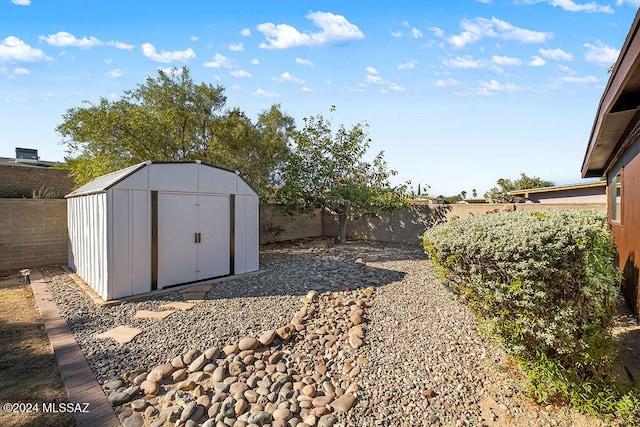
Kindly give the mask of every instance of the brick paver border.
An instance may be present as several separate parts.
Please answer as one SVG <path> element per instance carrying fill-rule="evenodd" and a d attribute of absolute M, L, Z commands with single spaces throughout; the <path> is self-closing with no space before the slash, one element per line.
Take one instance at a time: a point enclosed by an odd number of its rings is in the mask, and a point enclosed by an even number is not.
<path fill-rule="evenodd" d="M 40 272 L 34 270 L 31 275 L 31 286 L 39 309 L 69 398 L 69 402 L 75 404 L 88 403 L 88 412 L 76 412 L 76 418 L 80 427 L 94 427 L 98 426 L 117 427 L 121 425 L 119 420 L 90 367 L 60 312 Z"/>

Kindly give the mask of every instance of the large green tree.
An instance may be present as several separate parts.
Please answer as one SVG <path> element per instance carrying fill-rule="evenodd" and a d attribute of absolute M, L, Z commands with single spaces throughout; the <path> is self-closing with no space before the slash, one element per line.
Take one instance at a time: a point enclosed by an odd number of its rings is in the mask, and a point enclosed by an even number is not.
<path fill-rule="evenodd" d="M 220 166 L 241 171 L 245 177 L 261 194 L 270 190 L 288 154 L 290 139 L 296 123 L 276 105 L 260 113 L 255 123 L 239 108 L 225 109 L 227 99 L 222 86 L 193 82 L 187 67 L 166 72 L 160 69 L 157 76 L 147 78 L 145 83 L 125 92 L 121 98 L 116 100 L 101 98 L 98 102 L 67 110 L 63 117 L 63 123 L 56 127 L 67 147 L 67 162 L 79 186 L 98 176 L 145 160 L 168 161 L 185 161 L 200 160 Z"/>
<path fill-rule="evenodd" d="M 514 180 L 501 178 L 497 180 L 498 187 L 494 187 L 484 194 L 484 197 L 493 203 L 519 203 L 524 202 L 524 198 L 517 196 L 513 196 L 509 193 L 512 191 L 535 188 L 539 188 L 553 186 L 554 182 L 543 180 L 537 176 L 531 177 L 527 176 L 525 173 L 521 173 L 519 179 Z"/>
<path fill-rule="evenodd" d="M 397 171 L 389 170 L 382 151 L 370 162 L 364 160 L 370 140 L 366 131 L 367 124 L 359 123 L 348 129 L 342 124 L 333 133 L 331 120 L 318 115 L 302 119 L 305 126 L 294 134 L 295 146 L 282 173 L 282 183 L 277 194 L 278 199 L 289 212 L 320 208 L 337 216 L 339 224 L 338 243 L 346 242 L 346 220 L 375 214 L 383 210 L 393 210 L 407 205 L 410 199 L 406 194 L 406 186 L 391 187 L 389 177 L 395 175 Z M 336 109 L 332 106 L 331 113 Z"/>

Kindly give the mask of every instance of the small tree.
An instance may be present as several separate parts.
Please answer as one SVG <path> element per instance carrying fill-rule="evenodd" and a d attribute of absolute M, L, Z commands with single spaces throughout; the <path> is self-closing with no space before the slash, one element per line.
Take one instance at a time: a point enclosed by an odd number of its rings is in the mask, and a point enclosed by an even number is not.
<path fill-rule="evenodd" d="M 56 129 L 62 137 L 68 153 L 67 164 L 77 184 L 81 185 L 100 175 L 147 160 L 168 161 L 187 161 L 200 160 L 231 169 L 242 170 L 250 184 L 267 197 L 289 152 L 289 140 L 295 126 L 294 119 L 282 112 L 278 103 L 260 113 L 257 121 L 253 122 L 238 108 L 225 109 L 226 101 L 223 87 L 204 83 L 195 84 L 187 67 L 166 72 L 160 69 L 157 76 L 147 78 L 145 83 L 125 92 L 119 100 L 102 98 L 95 104 L 85 102 L 85 106 L 68 109 L 63 116 L 63 122 Z"/>
<path fill-rule="evenodd" d="M 363 158 L 369 146 L 370 139 L 365 131 L 367 124 L 359 123 L 347 130 L 342 124 L 335 133 L 332 132 L 331 121 L 320 114 L 303 119 L 305 127 L 294 134 L 295 145 L 281 176 L 282 184 L 277 193 L 277 199 L 289 213 L 319 208 L 336 215 L 339 223 L 339 232 L 338 243 L 344 243 L 346 239 L 346 220 L 375 214 L 380 211 L 397 209 L 408 205 L 410 197 L 405 194 L 406 186 L 391 187 L 388 178 L 398 172 L 389 169 L 381 151 L 372 162 L 365 162 Z M 336 111 L 333 106 L 330 111 Z"/>
<path fill-rule="evenodd" d="M 467 192 L 464 190 L 460 192 L 460 195 L 463 201 L 464 200 L 466 199 Z"/>
<path fill-rule="evenodd" d="M 484 194 L 484 197 L 493 203 L 519 203 L 524 202 L 524 198 L 521 197 L 511 196 L 510 191 L 553 186 L 553 182 L 544 180 L 538 177 L 528 177 L 525 173 L 521 173 L 520 178 L 514 181 L 507 179 L 501 178 L 496 181 L 499 187 L 494 187 Z"/>
<path fill-rule="evenodd" d="M 472 189 L 472 195 L 474 199 L 477 198 L 477 191 L 474 187 L 474 189 Z"/>

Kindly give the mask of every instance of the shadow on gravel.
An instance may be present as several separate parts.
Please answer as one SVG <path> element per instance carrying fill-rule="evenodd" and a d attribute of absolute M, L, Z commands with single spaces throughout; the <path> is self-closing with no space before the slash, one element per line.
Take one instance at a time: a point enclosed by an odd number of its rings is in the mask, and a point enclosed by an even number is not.
<path fill-rule="evenodd" d="M 321 292 L 347 291 L 369 287 L 374 288 L 403 280 L 406 273 L 371 265 L 377 263 L 416 260 L 425 260 L 426 256 L 420 247 L 405 244 L 370 242 L 349 242 L 344 245 L 335 245 L 331 240 L 310 240 L 262 245 L 260 249 L 260 270 L 257 274 L 223 281 L 212 285 L 204 299 L 247 298 L 274 296 L 303 296 L 310 290 Z M 137 310 L 144 309 L 153 310 L 162 304 L 184 300 L 181 292 L 207 285 L 196 282 L 187 288 L 175 289 L 168 288 L 166 293 L 147 296 L 142 295 L 131 300 L 123 302 L 124 306 L 134 304 Z M 58 267 L 51 266 L 43 270 L 47 283 L 61 279 L 75 287 L 65 271 Z M 67 320 L 74 331 L 82 330 L 88 316 L 84 309 L 71 313 L 67 313 Z M 78 298 L 87 298 L 87 302 L 82 305 L 90 310 L 96 309 L 108 314 L 109 306 L 96 308 L 84 293 L 79 291 Z"/>
<path fill-rule="evenodd" d="M 397 244 L 365 243 L 357 242 L 339 246 L 325 240 L 317 240 L 291 244 L 271 244 L 262 246 L 260 253 L 260 274 L 231 280 L 214 285 L 207 295 L 205 299 L 238 298 L 246 298 L 285 295 L 303 296 L 312 289 L 321 292 L 332 292 L 349 291 L 368 287 L 375 288 L 403 280 L 407 272 L 371 265 L 377 263 L 427 259 L 419 247 Z"/>

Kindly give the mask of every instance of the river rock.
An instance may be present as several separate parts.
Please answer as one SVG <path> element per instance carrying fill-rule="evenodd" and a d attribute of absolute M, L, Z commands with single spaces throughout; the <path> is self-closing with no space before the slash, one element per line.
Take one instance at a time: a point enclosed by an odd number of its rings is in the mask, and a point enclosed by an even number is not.
<path fill-rule="evenodd" d="M 276 331 L 274 330 L 269 330 L 264 332 L 260 335 L 258 339 L 259 343 L 266 346 L 271 345 L 274 340 L 276 336 Z"/>
<path fill-rule="evenodd" d="M 241 351 L 249 350 L 253 350 L 257 349 L 260 344 L 260 343 L 256 338 L 250 337 L 246 337 L 242 339 L 241 339 L 238 344 L 238 349 Z"/>
<path fill-rule="evenodd" d="M 159 391 L 159 385 L 156 381 L 146 380 L 140 385 L 140 386 L 143 391 L 145 395 L 157 395 Z"/>
<path fill-rule="evenodd" d="M 353 406 L 357 402 L 357 398 L 353 394 L 349 393 L 346 393 L 341 396 L 332 402 L 330 406 L 337 412 L 348 412 Z"/>

